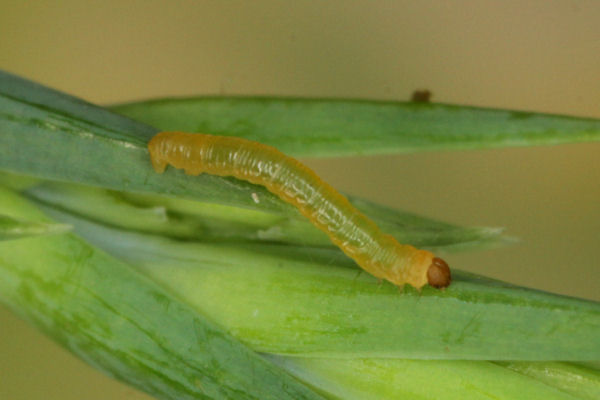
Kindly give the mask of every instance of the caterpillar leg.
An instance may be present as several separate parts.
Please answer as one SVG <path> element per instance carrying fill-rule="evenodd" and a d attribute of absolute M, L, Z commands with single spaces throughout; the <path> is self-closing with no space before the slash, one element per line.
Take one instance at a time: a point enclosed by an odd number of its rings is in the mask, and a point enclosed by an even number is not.
<path fill-rule="evenodd" d="M 165 170 L 168 163 L 161 158 L 157 157 L 151 157 L 151 161 L 154 169 L 157 173 L 163 173 Z"/>

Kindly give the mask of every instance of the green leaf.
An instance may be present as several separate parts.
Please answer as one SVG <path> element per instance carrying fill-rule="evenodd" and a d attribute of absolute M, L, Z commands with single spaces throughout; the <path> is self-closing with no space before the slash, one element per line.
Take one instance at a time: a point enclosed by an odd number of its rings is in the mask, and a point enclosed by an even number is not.
<path fill-rule="evenodd" d="M 46 223 L 33 221 L 26 221 L 14 218 L 6 215 L 0 214 L 0 241 L 7 240 L 12 240 L 27 237 L 63 233 L 71 229 L 71 225 L 52 223 Z"/>
<path fill-rule="evenodd" d="M 5 172 L 0 171 L 0 185 L 13 190 L 18 191 L 26 190 L 28 188 L 38 184 L 42 181 L 33 177 L 11 173 L 4 171 Z"/>
<path fill-rule="evenodd" d="M 255 359 L 243 350 L 242 366 L 231 354 L 229 336 L 206 320 L 190 293 L 212 286 L 215 272 L 228 270 L 245 258 L 245 269 L 255 274 L 243 274 L 243 268 L 230 270 L 224 277 L 231 284 L 223 288 L 227 295 L 218 297 L 234 320 L 251 309 L 255 327 L 270 330 L 264 337 L 274 344 L 289 334 L 290 343 L 300 347 L 305 340 L 321 340 L 318 330 L 327 329 L 341 339 L 354 339 L 361 331 L 348 331 L 334 320 L 345 315 L 346 320 L 366 318 L 361 322 L 369 324 L 369 312 L 348 313 L 355 307 L 354 297 L 364 300 L 367 291 L 396 300 L 387 304 L 369 302 L 366 306 L 386 306 L 375 318 L 399 322 L 393 315 L 405 315 L 403 300 L 427 300 L 431 294 L 425 289 L 421 298 L 416 292 L 399 293 L 395 288 L 371 284 L 342 292 L 324 293 L 332 288 L 330 280 L 344 278 L 343 270 L 353 271 L 326 251 L 304 254 L 288 246 L 274 253 L 267 245 L 254 248 L 251 256 L 233 247 L 210 254 L 210 245 L 173 242 L 169 240 L 105 229 L 87 223 L 95 229 L 99 239 L 113 246 L 123 257 L 143 261 L 135 267 L 169 289 L 168 278 L 172 277 L 169 294 L 123 264 L 67 234 L 53 240 L 32 238 L 21 246 L 0 250 L 0 299 L 31 320 L 88 362 L 161 398 L 242 398 L 253 396 L 269 399 L 268 391 L 273 388 L 276 398 L 307 398 L 293 391 L 297 383 L 283 388 L 262 375 L 262 369 L 251 363 Z M 359 399 L 368 398 L 396 398 L 400 395 L 427 399 L 448 398 L 477 399 L 491 395 L 498 399 L 585 399 L 590 397 L 571 397 L 561 392 L 564 380 L 545 382 L 537 377 L 528 377 L 487 362 L 349 358 L 342 359 L 267 357 L 329 398 Z M 322 272 L 313 282 L 314 287 L 308 295 L 314 298 L 311 309 L 297 306 L 298 296 L 286 281 L 297 282 L 299 273 L 311 263 Z M 20 219 L 44 220 L 42 216 L 19 197 L 0 191 L 0 207 Z M 278 280 L 284 283 L 279 289 L 291 297 L 282 307 L 287 313 L 281 316 L 269 311 L 268 303 L 278 303 L 287 296 L 264 299 L 261 285 L 275 287 Z M 571 390 L 592 393 L 599 380 L 589 373 L 586 381 Z M 243 374 L 243 367 L 250 364 L 252 377 L 241 383 L 230 376 L 232 364 L 235 373 Z M 389 333 L 398 342 L 392 327 L 385 335 L 372 331 L 371 341 L 383 340 L 387 348 Z M 265 323 L 264 313 L 281 318 L 279 329 Z M 410 313 L 404 323 L 417 327 L 432 315 L 425 315 L 419 323 Z M 143 262 L 157 258 L 170 259 L 172 249 L 176 254 L 169 264 Z M 346 309 L 334 312 L 338 297 L 346 297 Z M 81 221 L 75 226 L 88 237 L 93 236 Z M 240 338 L 254 347 L 253 332 Z M 306 329 L 297 329 L 295 339 L 291 335 L 307 316 Z M 255 266 L 251 264 L 261 247 L 264 253 Z M 213 271 L 203 275 L 189 274 L 192 269 Z M 156 245 L 163 241 L 178 245 L 176 249 Z M 525 301 L 513 306 L 524 312 L 528 307 Z M 237 310 L 245 301 L 251 305 L 241 312 Z M 226 328 L 236 334 L 245 333 L 234 329 L 230 323 Z M 219 358 L 202 370 L 211 357 Z M 194 304 L 196 311 L 188 308 L 184 303 Z M 334 302 L 321 303 L 331 295 Z M 260 308 L 259 315 L 253 313 L 258 303 Z M 560 364 L 553 363 L 555 371 L 560 371 Z M 353 346 L 347 346 L 346 352 L 353 352 Z M 319 266 L 320 262 L 332 264 Z"/>
<path fill-rule="evenodd" d="M 155 195 L 126 193 L 67 183 L 46 182 L 28 188 L 25 192 L 27 196 L 39 202 L 109 225 L 127 229 L 170 236 L 181 239 L 194 240 L 262 241 L 324 247 L 335 247 L 324 233 L 316 228 L 304 217 L 297 215 L 289 216 L 262 211 Z M 463 250 L 467 248 L 479 248 L 492 246 L 507 240 L 500 235 L 500 230 L 492 228 L 465 228 L 390 209 L 357 199 L 353 199 L 354 204 L 375 219 L 385 231 L 392 234 L 403 243 L 410 243 L 416 246 L 439 250 Z"/>
<path fill-rule="evenodd" d="M 182 242 L 159 236 L 146 235 L 104 227 L 55 209 L 44 207 L 55 219 L 72 224 L 86 240 L 138 269 L 257 351 L 308 357 L 385 357 L 425 359 L 564 360 L 596 360 L 600 351 L 600 303 L 566 297 L 518 287 L 453 270 L 453 284 L 443 291 L 427 287 L 420 292 L 408 287 L 402 292 L 394 285 L 381 283 L 368 274 L 361 274 L 352 261 L 338 252 L 325 249 L 263 244 Z"/>
<path fill-rule="evenodd" d="M 128 192 L 141 192 L 167 195 L 255 210 L 280 217 L 284 229 L 299 238 L 310 228 L 295 208 L 283 202 L 263 188 L 240 180 L 209 175 L 191 177 L 178 170 L 170 169 L 164 174 L 156 174 L 151 166 L 146 144 L 156 132 L 155 128 L 138 123 L 86 102 L 0 71 L 0 170 L 54 180 L 76 182 Z M 423 236 L 413 244 L 425 243 L 432 247 L 479 247 L 499 241 L 499 231 L 482 228 L 462 228 L 393 211 L 353 197 L 353 202 L 385 230 L 398 235 L 401 242 L 414 229 L 416 236 Z M 326 240 L 321 233 L 308 235 L 321 238 L 316 241 L 323 244 Z M 274 236 L 277 241 L 278 226 L 266 233 Z M 292 217 L 291 223 L 285 217 Z"/>
<path fill-rule="evenodd" d="M 112 110 L 166 131 L 198 132 L 241 137 L 269 144 L 293 156 L 339 156 L 394 153 L 444 149 L 472 149 L 511 146 L 523 146 L 595 141 L 600 141 L 600 120 L 519 111 L 490 109 L 442 104 L 349 100 L 259 97 L 194 97 L 196 98 L 162 99 L 112 106 Z"/>
<path fill-rule="evenodd" d="M 593 400 L 600 399 L 600 370 L 581 365 L 568 363 L 550 362 L 496 362 L 497 364 L 514 371 L 542 382 L 549 386 L 555 387 L 578 398 L 588 400 Z"/>
<path fill-rule="evenodd" d="M 323 391 L 347 400 L 389 399 L 456 400 L 476 399 L 517 400 L 593 400 L 598 399 L 600 380 L 600 374 L 563 363 L 514 363 L 508 368 L 487 361 L 439 361 L 384 359 L 327 359 L 271 357 L 297 377 Z M 522 369 L 532 368 L 544 375 L 544 371 L 547 367 L 547 376 L 536 376 L 520 373 Z M 559 375 L 554 380 L 554 374 Z"/>
<path fill-rule="evenodd" d="M 123 263 L 98 250 L 70 234 L 50 236 L 41 236 L 8 242 L 0 242 L 0 301 L 36 325 L 90 364 L 149 393 L 163 399 L 319 399 L 322 397 L 241 344 L 214 324 Z M 44 219 L 40 212 L 18 196 L 0 188 L 0 209 L 15 218 Z"/>

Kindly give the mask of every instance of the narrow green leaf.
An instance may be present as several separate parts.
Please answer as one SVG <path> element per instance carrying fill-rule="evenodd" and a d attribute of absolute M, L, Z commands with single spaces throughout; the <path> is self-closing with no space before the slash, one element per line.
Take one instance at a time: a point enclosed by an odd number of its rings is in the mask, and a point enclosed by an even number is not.
<path fill-rule="evenodd" d="M 0 301 L 35 324 L 84 360 L 110 374 L 162 399 L 322 399 L 317 394 L 292 377 L 241 344 L 212 323 L 125 264 L 94 248 L 70 234 L 30 238 L 0 243 Z M 42 214 L 20 197 L 0 188 L 0 209 L 15 218 L 43 220 Z"/>
<path fill-rule="evenodd" d="M 4 171 L 0 171 L 0 185 L 13 190 L 18 191 L 26 190 L 28 188 L 36 185 L 40 183 L 40 180 L 30 176 L 23 175 L 11 173 Z"/>
<path fill-rule="evenodd" d="M 406 287 L 402 293 L 392 284 L 380 284 L 371 276 L 361 273 L 347 257 L 327 249 L 262 244 L 181 242 L 158 236 L 146 235 L 103 227 L 68 214 L 45 207 L 57 220 L 73 224 L 77 232 L 93 244 L 134 266 L 257 351 L 280 354 L 326 357 L 391 357 L 424 359 L 595 360 L 600 353 L 600 303 L 560 296 L 514 286 L 453 270 L 453 284 L 443 292 L 426 286 L 421 292 Z"/>
<path fill-rule="evenodd" d="M 328 359 L 271 357 L 296 376 L 321 390 L 346 400 L 390 399 L 455 400 L 577 400 L 597 399 L 599 397 L 588 397 L 583 393 L 571 393 L 558 385 L 547 385 L 545 381 L 539 380 L 493 363 L 484 361 L 438 361 L 387 359 Z M 579 386 L 591 389 L 599 383 L 600 377 L 596 376 Z M 550 363 L 538 363 L 541 369 Z M 583 377 L 574 374 L 572 378 Z"/>
<path fill-rule="evenodd" d="M 292 155 L 308 157 L 399 153 L 412 151 L 446 149 L 464 149 L 568 143 L 600 140 L 600 120 L 518 111 L 489 109 L 442 104 L 349 100 L 259 97 L 197 97 L 191 98 L 160 99 L 113 106 L 113 110 L 163 130 L 177 130 L 243 137 L 272 145 Z"/>
<path fill-rule="evenodd" d="M 0 170 L 54 180 L 76 182 L 128 192 L 141 192 L 168 195 L 261 211 L 281 217 L 293 217 L 292 222 L 283 221 L 284 228 L 298 237 L 305 235 L 307 225 L 295 208 L 283 202 L 262 187 L 238 180 L 204 174 L 196 177 L 191 177 L 178 170 L 170 169 L 164 174 L 156 174 L 151 166 L 146 144 L 156 132 L 154 128 L 133 121 L 96 106 L 0 71 Z M 401 236 L 413 230 L 416 236 L 424 235 L 413 243 L 428 242 L 427 236 L 436 238 L 428 243 L 431 247 L 454 246 L 458 248 L 491 244 L 499 239 L 499 231 L 479 228 L 462 228 L 392 211 L 365 201 L 352 198 L 353 203 L 368 215 L 373 215 L 374 219 L 383 229 Z M 273 229 L 264 233 L 277 239 L 278 229 Z M 321 243 L 326 240 L 321 233 Z"/>
<path fill-rule="evenodd" d="M 63 233 L 68 231 L 71 229 L 71 225 L 63 224 L 26 221 L 14 218 L 6 215 L 0 214 L 0 241 L 18 239 L 26 237 Z"/>
<path fill-rule="evenodd" d="M 600 399 L 600 371 L 596 369 L 574 364 L 553 362 L 512 362 L 497 362 L 497 364 L 542 382 L 549 386 L 555 387 L 578 398 L 588 400 L 595 400 Z"/>
<path fill-rule="evenodd" d="M 172 170 L 162 175 L 156 174 L 150 164 L 146 143 L 157 132 L 155 128 L 133 121 L 78 99 L 0 71 L 0 169 L 7 171 L 54 180 L 77 182 L 120 190 L 162 193 L 256 208 L 251 194 L 257 192 L 262 196 L 261 208 L 282 212 L 291 209 L 262 188 L 238 180 L 206 175 L 192 179 L 181 171 Z"/>
<path fill-rule="evenodd" d="M 324 247 L 335 247 L 324 233 L 316 228 L 305 218 L 299 215 L 289 216 L 262 211 L 155 195 L 126 193 L 74 184 L 46 182 L 27 189 L 26 194 L 37 201 L 112 226 L 192 240 L 264 241 Z M 403 243 L 410 243 L 416 246 L 439 250 L 462 250 L 466 248 L 481 248 L 500 243 L 503 239 L 498 228 L 465 228 L 390 209 L 354 198 L 354 204 L 374 218 L 385 231 L 393 235 Z"/>

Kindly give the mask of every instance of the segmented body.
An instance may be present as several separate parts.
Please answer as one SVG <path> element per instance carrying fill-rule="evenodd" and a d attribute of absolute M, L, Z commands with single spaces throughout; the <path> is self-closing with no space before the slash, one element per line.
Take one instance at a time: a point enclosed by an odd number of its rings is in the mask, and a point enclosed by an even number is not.
<path fill-rule="evenodd" d="M 296 160 L 269 146 L 240 138 L 178 132 L 160 132 L 148 144 L 154 170 L 162 173 L 168 164 L 180 169 L 191 175 L 205 173 L 222 176 L 231 176 L 263 186 L 283 200 L 293 205 L 318 228 L 325 232 L 344 253 L 355 260 L 362 268 L 378 278 L 385 279 L 397 285 L 410 284 L 418 289 L 427 283 L 437 287 L 446 287 L 450 281 L 449 269 L 445 263 L 430 252 L 399 243 L 390 235 L 383 233 L 376 224 L 356 209 L 346 198 L 322 180 L 311 170 Z M 447 280 L 432 282 L 430 266 L 439 267 L 442 262 L 448 271 Z"/>

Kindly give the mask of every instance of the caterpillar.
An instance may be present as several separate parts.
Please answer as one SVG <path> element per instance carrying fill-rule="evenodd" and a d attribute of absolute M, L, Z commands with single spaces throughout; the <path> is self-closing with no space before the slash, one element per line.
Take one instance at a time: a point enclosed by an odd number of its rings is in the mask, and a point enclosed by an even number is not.
<path fill-rule="evenodd" d="M 387 280 L 398 286 L 409 284 L 418 289 L 427 284 L 437 288 L 444 288 L 450 284 L 451 274 L 447 263 L 430 252 L 397 242 L 391 235 L 383 233 L 374 222 L 359 211 L 342 195 L 331 186 L 323 181 L 311 170 L 295 159 L 287 156 L 273 147 L 241 138 L 195 133 L 173 132 L 160 132 L 147 143 L 152 165 L 157 173 L 162 173 L 168 165 L 184 170 L 188 175 L 198 175 L 204 173 L 222 176 L 230 176 L 260 185 L 295 207 L 318 228 L 326 233 L 334 244 L 366 271 L 378 278 Z"/>

